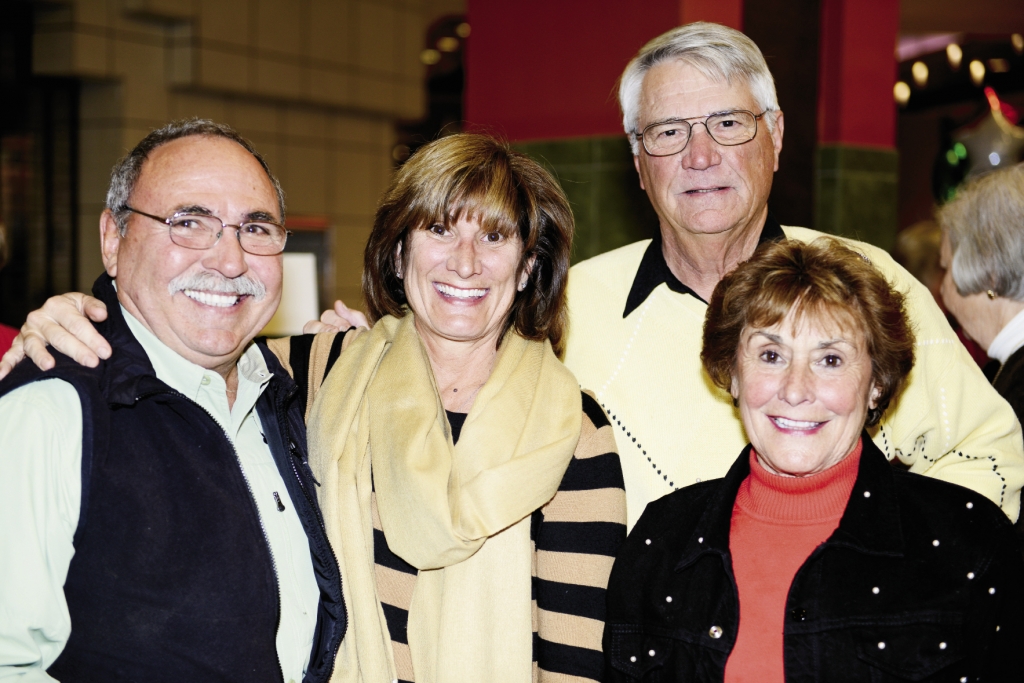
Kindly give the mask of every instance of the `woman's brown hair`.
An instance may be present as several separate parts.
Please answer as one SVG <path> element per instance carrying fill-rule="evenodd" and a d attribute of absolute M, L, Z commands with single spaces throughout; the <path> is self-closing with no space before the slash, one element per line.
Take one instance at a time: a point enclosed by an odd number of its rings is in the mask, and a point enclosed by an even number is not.
<path fill-rule="evenodd" d="M 449 227 L 463 217 L 478 220 L 483 230 L 499 232 L 507 238 L 517 234 L 524 248 L 515 277 L 530 269 L 527 285 L 515 295 L 504 329 L 512 327 L 524 338 L 535 340 L 549 339 L 556 353 L 562 354 L 567 323 L 566 288 L 574 221 L 568 202 L 558 183 L 544 168 L 502 141 L 481 134 L 456 134 L 433 141 L 416 152 L 398 171 L 379 204 L 364 254 L 363 289 L 371 322 L 386 315 L 403 316 L 408 305 L 403 284 L 396 271 L 396 251 L 401 243 L 403 257 L 408 256 L 407 241 L 410 230 L 423 229 L 439 223 Z"/>
<path fill-rule="evenodd" d="M 792 309 L 798 319 L 808 315 L 829 319 L 846 328 L 863 332 L 872 365 L 872 382 L 879 392 L 876 407 L 868 410 L 866 425 L 876 424 L 903 384 L 914 363 L 914 336 L 905 311 L 905 297 L 894 289 L 866 258 L 832 238 L 820 238 L 811 243 L 789 240 L 763 245 L 750 260 L 742 264 L 720 281 L 713 292 L 705 320 L 701 358 L 706 371 L 717 386 L 729 390 L 743 330 L 748 327 L 764 328 L 779 324 Z"/>

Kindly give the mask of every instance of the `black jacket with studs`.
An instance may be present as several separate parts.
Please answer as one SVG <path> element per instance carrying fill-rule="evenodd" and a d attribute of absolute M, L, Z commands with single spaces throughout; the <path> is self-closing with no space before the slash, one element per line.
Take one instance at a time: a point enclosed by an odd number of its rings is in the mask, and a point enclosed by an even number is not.
<path fill-rule="evenodd" d="M 967 488 L 895 469 L 866 435 L 856 482 L 838 529 L 811 554 L 798 571 L 787 595 L 783 656 L 787 683 L 889 681 L 1024 681 L 1024 561 L 1011 525 L 996 505 Z M 604 646 L 609 681 L 721 681 L 739 626 L 739 603 L 729 548 L 731 516 L 739 485 L 749 474 L 749 445 L 724 478 L 689 486 L 649 504 L 618 555 L 610 578 Z"/>

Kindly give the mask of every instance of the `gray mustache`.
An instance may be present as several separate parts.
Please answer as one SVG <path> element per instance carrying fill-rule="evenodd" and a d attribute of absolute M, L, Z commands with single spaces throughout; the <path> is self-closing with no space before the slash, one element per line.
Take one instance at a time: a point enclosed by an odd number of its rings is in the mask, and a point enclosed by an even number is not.
<path fill-rule="evenodd" d="M 210 272 L 199 272 L 183 274 L 173 279 L 168 285 L 168 290 L 171 295 L 184 290 L 198 290 L 224 294 L 248 295 L 258 302 L 266 297 L 266 286 L 260 281 L 245 275 L 230 279 Z"/>

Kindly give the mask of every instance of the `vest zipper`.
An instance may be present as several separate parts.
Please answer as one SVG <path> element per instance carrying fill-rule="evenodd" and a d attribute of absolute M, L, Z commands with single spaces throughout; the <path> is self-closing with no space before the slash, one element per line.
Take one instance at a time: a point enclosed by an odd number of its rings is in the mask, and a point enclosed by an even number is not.
<path fill-rule="evenodd" d="M 312 498 L 299 473 L 295 464 L 294 451 L 294 444 L 289 433 L 288 454 L 288 460 L 295 477 L 310 509 L 312 510 L 322 532 L 324 541 L 338 571 L 338 584 L 340 591 L 342 609 L 345 615 L 346 632 L 349 624 L 349 616 L 343 593 L 343 586 L 344 578 L 341 573 L 340 566 L 328 536 L 322 514 L 318 504 Z M 281 401 L 275 400 L 275 407 L 278 413 L 277 417 L 279 424 L 288 425 Z M 331 680 L 336 662 L 336 648 L 332 652 L 328 652 L 330 662 L 330 666 L 326 680 Z"/>
<path fill-rule="evenodd" d="M 210 418 L 222 431 L 234 455 L 247 490 L 249 495 L 250 502 L 255 513 L 270 557 L 278 596 L 275 635 L 275 645 L 274 650 L 281 682 L 284 683 L 284 675 L 276 640 L 281 624 L 282 600 L 279 575 L 276 565 L 276 561 L 262 517 L 259 512 L 251 485 L 246 475 L 236 448 L 227 431 L 206 408 L 176 390 L 171 389 L 149 392 L 138 396 L 135 400 L 136 402 L 160 394 L 169 394 L 183 399 L 193 404 L 207 414 Z"/>

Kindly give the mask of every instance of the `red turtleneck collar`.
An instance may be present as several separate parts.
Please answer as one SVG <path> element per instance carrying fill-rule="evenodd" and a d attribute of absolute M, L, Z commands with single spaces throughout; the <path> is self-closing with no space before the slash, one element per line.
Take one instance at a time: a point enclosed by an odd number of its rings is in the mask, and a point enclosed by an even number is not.
<path fill-rule="evenodd" d="M 740 602 L 740 620 L 736 643 L 726 664 L 725 683 L 756 681 L 760 683 L 784 683 L 783 639 L 786 599 L 795 574 L 818 545 L 825 541 L 838 526 L 857 478 L 862 445 L 860 439 L 852 452 L 839 463 L 820 473 L 804 477 L 786 477 L 769 472 L 760 463 L 752 449 L 750 455 L 750 475 L 741 483 L 733 509 L 730 532 L 730 549 Z"/>

